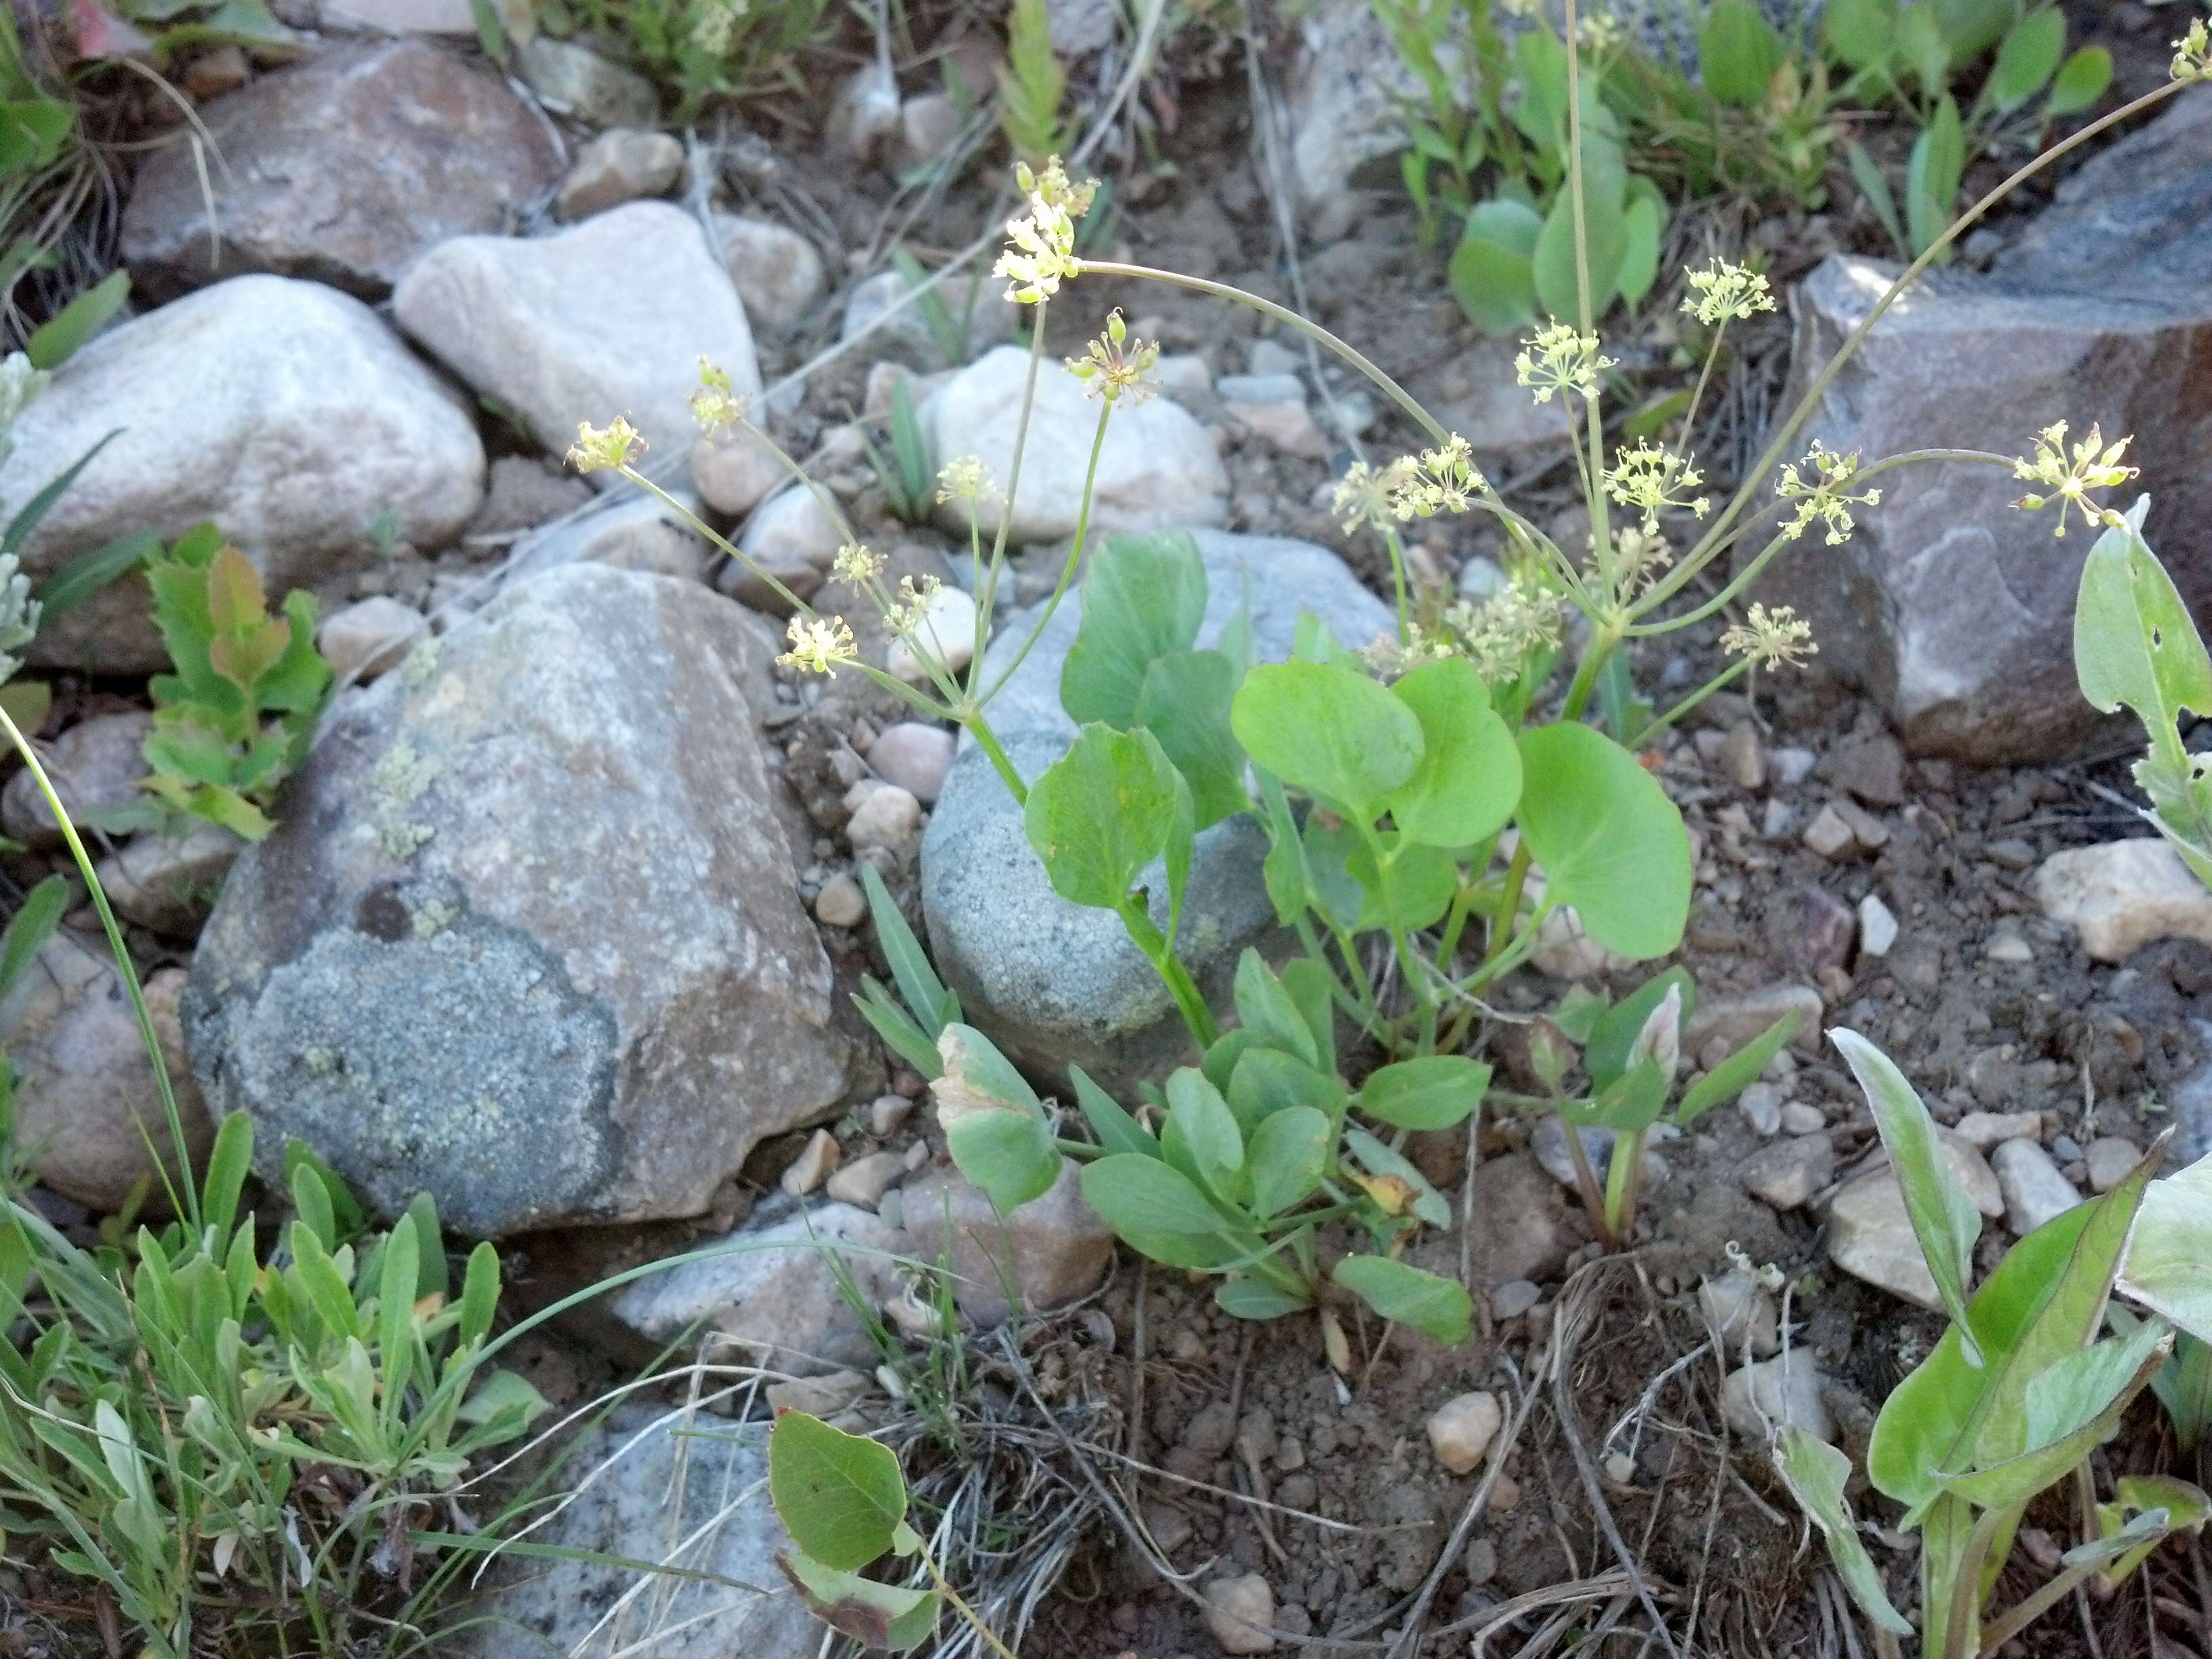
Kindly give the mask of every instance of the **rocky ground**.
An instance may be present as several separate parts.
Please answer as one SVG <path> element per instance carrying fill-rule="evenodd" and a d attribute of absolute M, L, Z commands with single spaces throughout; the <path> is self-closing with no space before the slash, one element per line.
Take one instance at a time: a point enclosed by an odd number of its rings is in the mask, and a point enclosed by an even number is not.
<path fill-rule="evenodd" d="M 1814 1017 L 1745 1097 L 1657 1146 L 1632 1248 L 1594 1242 L 1556 1127 L 1494 1113 L 1470 1133 L 1417 1136 L 1409 1149 L 1462 1223 L 1420 1245 L 1420 1260 L 1466 1277 L 1481 1313 L 1474 1340 L 1449 1351 L 1404 1331 L 1356 1332 L 1340 1376 L 1306 1321 L 1229 1321 L 1205 1288 L 1126 1253 L 1070 1180 L 1004 1227 L 951 1168 L 921 1080 L 851 1011 L 860 975 L 880 971 L 858 876 L 885 878 L 973 1017 L 1049 1085 L 1066 1062 L 1156 1077 L 1175 1048 L 1172 1015 L 1112 921 L 1059 904 L 981 759 L 854 676 L 802 680 L 779 668 L 775 599 L 648 496 L 593 489 L 559 460 L 579 423 L 626 412 L 652 444 L 650 469 L 804 597 L 822 592 L 840 538 L 757 451 L 694 438 L 688 398 L 702 354 L 759 399 L 793 451 L 892 560 L 959 607 L 965 543 L 890 513 L 862 434 L 879 441 L 903 380 L 940 457 L 973 453 L 1005 473 L 1023 361 L 988 283 L 948 337 L 914 307 L 883 321 L 901 238 L 934 264 L 1006 209 L 933 73 L 858 74 L 781 118 L 665 134 L 649 85 L 548 37 L 509 76 L 473 50 L 467 12 L 324 22 L 289 67 L 249 65 L 198 112 L 229 163 L 210 195 L 180 142 L 152 149 L 121 223 L 140 313 L 87 349 L 22 417 L 0 497 L 21 499 L 111 427 L 124 428 L 23 549 L 42 574 L 107 538 L 211 517 L 283 587 L 324 605 L 320 644 L 348 681 L 265 841 L 116 836 L 104 874 L 204 1133 L 211 1114 L 301 1137 L 387 1207 L 434 1191 L 449 1226 L 501 1239 L 526 1305 L 718 1240 L 757 1248 L 641 1279 L 572 1317 L 531 1357 L 544 1392 L 579 1408 L 673 1344 L 693 1367 L 636 1394 L 577 1452 L 574 1469 L 620 1449 L 544 1536 L 568 1547 L 685 1560 L 760 1582 L 775 1533 L 750 1443 L 671 1440 L 665 1420 L 802 1403 L 886 1426 L 919 1487 L 973 1528 L 979 1598 L 1036 1659 L 1135 1653 L 1607 1651 L 1648 1644 L 1653 1608 L 1687 1652 L 1840 1654 L 1842 1602 L 1758 1452 L 1771 1419 L 1809 1425 L 1856 1451 L 1887 1391 L 1942 1329 L 1870 1118 L 1817 1028 L 1846 1025 L 1886 1049 L 1950 1129 L 1954 1168 L 1982 1203 L 1984 1267 L 2172 1128 L 2177 1160 L 2212 1150 L 2212 900 L 2144 841 L 2123 733 L 2095 726 L 2074 696 L 2069 614 L 2083 538 L 2051 539 L 1938 469 L 1866 514 L 1847 548 L 1809 550 L 1779 579 L 1820 629 L 1822 673 L 1717 697 L 1658 749 L 1698 848 L 1681 959 L 1703 993 L 1692 1057 L 1726 1051 L 1788 1007 Z M 2033 195 L 1904 310 L 1829 395 L 1814 428 L 1838 447 L 2019 449 L 2060 418 L 2139 434 L 2152 539 L 2197 596 L 2211 595 L 2212 92 Z M 1100 234 L 1118 256 L 1233 282 L 1338 328 L 1472 441 L 1508 495 L 1571 528 L 1557 432 L 1462 320 L 1390 176 L 1388 104 L 1344 65 L 1381 61 L 1360 8 L 1318 8 L 1247 61 L 1244 43 L 1193 22 L 1144 91 L 1144 139 L 1173 166 L 1144 167 L 1109 123 L 1112 213 Z M 1161 344 L 1167 395 L 1115 421 L 1100 471 L 1103 528 L 1199 532 L 1220 626 L 1240 604 L 1278 655 L 1303 608 L 1349 640 L 1387 623 L 1379 552 L 1337 526 L 1328 491 L 1355 453 L 1387 457 L 1407 441 L 1373 394 L 1249 313 L 1147 287 L 1079 280 L 1051 311 L 1071 352 L 1117 306 Z M 0 1017 L 41 1204 L 88 1231 L 144 1172 L 131 1123 L 154 1097 L 112 969 L 73 916 Z M 1670 254 L 1752 247 L 1795 290 L 1732 364 L 1702 441 L 1727 476 L 1809 351 L 1853 322 L 1881 238 L 1846 191 L 1808 220 L 1722 209 L 1678 221 Z M 148 723 L 143 680 L 162 663 L 137 589 L 118 585 L 35 647 L 57 690 L 44 741 L 65 798 L 82 812 L 128 803 Z M 581 1654 L 811 1651 L 817 1628 L 783 1596 L 635 1595 L 634 1585 L 566 1563 L 495 1603 Z M 1043 458 L 1012 504 L 1018 607 L 1047 592 L 1074 526 L 1062 476 L 1090 430 L 1073 377 L 1048 367 L 1031 453 Z M 2052 1616 L 2025 1650 L 2212 1656 L 2197 1594 Z M 1269 926 L 1254 841 L 1216 831 L 1194 898 L 1216 970 Z M 1603 955 L 1568 943 L 1509 985 L 1486 1043 L 1510 1087 L 1532 1087 L 1519 1018 L 1609 980 Z M 1058 629 L 994 709 L 1017 761 L 1056 754 Z M 952 1455 L 923 1380 L 958 1346 L 897 1257 L 950 1258 L 965 1345 L 951 1415 L 969 1457 Z M 2069 9 L 2118 55 L 2124 87 L 2160 72 L 2161 13 L 2132 3 Z M 1459 521 L 1424 526 L 1417 574 L 1478 592 L 1496 574 L 1484 532 Z M 0 792 L 11 893 L 59 865 L 27 778 Z M 1640 387 L 1668 389 L 1682 368 L 1662 306 L 1616 351 Z M 1085 8 L 1054 6 L 1065 47 L 1109 88 L 1123 65 Z M 1711 672 L 1711 639 L 1635 663 L 1644 688 L 1683 688 Z M 2132 1468 L 2175 1455 L 2147 1401 L 2127 1430 Z M 945 22 L 947 53 L 988 59 L 991 36 Z M 2037 1562 L 2064 1518 L 2033 1515 L 2022 1553 Z"/>

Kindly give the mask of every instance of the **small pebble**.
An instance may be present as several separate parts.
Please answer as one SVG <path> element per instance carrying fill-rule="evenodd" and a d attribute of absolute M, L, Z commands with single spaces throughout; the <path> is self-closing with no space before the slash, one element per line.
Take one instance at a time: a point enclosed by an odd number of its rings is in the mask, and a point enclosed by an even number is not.
<path fill-rule="evenodd" d="M 1748 791 L 1764 788 L 1767 777 L 1766 759 L 1755 724 L 1747 720 L 1738 722 L 1729 728 L 1721 747 L 1719 757 L 1723 772 L 1736 787 Z"/>
<path fill-rule="evenodd" d="M 2089 1143 L 2083 1153 L 2089 1183 L 2093 1190 L 2100 1194 L 2112 1190 L 2141 1163 L 2143 1155 L 2141 1148 L 2130 1140 L 2117 1137 L 2101 1137 Z"/>
<path fill-rule="evenodd" d="M 1784 1133 L 1793 1136 L 1805 1136 L 1819 1133 L 1826 1127 L 1826 1115 L 1820 1108 L 1808 1103 L 1793 1101 L 1784 1104 L 1780 1112 L 1780 1129 Z"/>
<path fill-rule="evenodd" d="M 1267 1580 L 1256 1573 L 1216 1580 L 1205 1591 L 1206 1607 L 1202 1621 L 1225 1653 L 1237 1656 L 1272 1651 L 1276 1644 L 1270 1631 L 1274 1620 L 1274 1595 Z"/>
<path fill-rule="evenodd" d="M 855 848 L 880 847 L 896 849 L 910 843 L 920 830 L 921 820 L 921 803 L 912 793 L 893 783 L 877 783 L 854 808 L 846 827 L 847 837 Z M 855 785 L 856 791 L 866 785 Z"/>
<path fill-rule="evenodd" d="M 1847 858 L 1856 849 L 1857 842 L 1850 826 L 1832 804 L 1824 807 L 1802 837 L 1805 845 L 1820 857 L 1834 861 Z"/>
<path fill-rule="evenodd" d="M 878 778 L 907 790 L 925 805 L 935 803 L 955 753 L 955 740 L 952 733 L 940 727 L 917 721 L 904 721 L 890 726 L 878 738 L 866 756 Z"/>
<path fill-rule="evenodd" d="M 1468 1543 L 1463 1559 L 1463 1569 L 1470 1583 L 1477 1586 L 1489 1583 L 1495 1576 L 1498 1569 L 1498 1553 L 1494 1543 L 1486 1537 L 1479 1537 Z"/>
<path fill-rule="evenodd" d="M 1530 1280 L 1518 1279 L 1503 1282 L 1492 1291 L 1492 1301 L 1493 1316 L 1501 1321 L 1516 1318 L 1527 1312 L 1541 1298 L 1541 1289 Z"/>
<path fill-rule="evenodd" d="M 1457 1475 L 1469 1473 L 1479 1466 L 1503 1423 L 1503 1411 L 1495 1395 L 1486 1391 L 1473 1391 L 1456 1397 L 1438 1408 L 1428 1419 L 1427 1431 L 1434 1453 L 1446 1469 Z"/>
<path fill-rule="evenodd" d="M 1775 781 L 1782 787 L 1794 787 L 1811 775 L 1818 757 L 1811 749 L 1799 746 L 1786 746 L 1770 750 L 1767 757 L 1771 772 Z"/>
<path fill-rule="evenodd" d="M 840 872 L 823 884 L 817 896 L 814 909 L 817 920 L 826 925 L 846 928 L 856 927 L 867 915 L 866 898 L 860 884 L 849 874 Z"/>
<path fill-rule="evenodd" d="M 1858 908 L 1860 950 L 1863 955 L 1877 958 L 1885 957 L 1895 944 L 1900 927 L 1895 915 L 1877 895 L 1869 892 L 1861 902 Z"/>
<path fill-rule="evenodd" d="M 901 1153 L 878 1150 L 837 1169 L 827 1178 L 826 1189 L 830 1198 L 873 1210 L 905 1167 Z"/>
<path fill-rule="evenodd" d="M 817 1189 L 836 1168 L 842 1153 L 838 1143 L 828 1130 L 817 1129 L 799 1158 L 783 1172 L 780 1183 L 784 1193 L 794 1197 L 804 1196 Z"/>
<path fill-rule="evenodd" d="M 1737 1099 L 1738 1110 L 1751 1127 L 1762 1137 L 1773 1137 L 1782 1127 L 1783 1091 L 1778 1085 L 1760 1081 L 1748 1085 Z"/>
<path fill-rule="evenodd" d="M 1635 1459 L 1626 1452 L 1618 1451 L 1607 1455 L 1602 1465 L 1607 1480 L 1615 1486 L 1626 1487 L 1633 1485 L 1637 1471 Z"/>
<path fill-rule="evenodd" d="M 870 1106 L 870 1125 L 872 1134 L 878 1139 L 887 1139 L 902 1127 L 913 1109 L 914 1101 L 896 1093 L 878 1097 Z"/>
<path fill-rule="evenodd" d="M 2024 964 L 2033 962 L 2035 954 L 2033 948 L 2024 938 L 2014 932 L 2001 931 L 1991 938 L 1984 950 L 1984 958 L 1990 962 L 2008 964 Z"/>

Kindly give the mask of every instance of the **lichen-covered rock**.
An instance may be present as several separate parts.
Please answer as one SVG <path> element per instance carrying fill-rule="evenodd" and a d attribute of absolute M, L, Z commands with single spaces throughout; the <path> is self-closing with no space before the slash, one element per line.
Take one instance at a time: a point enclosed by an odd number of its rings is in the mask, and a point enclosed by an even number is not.
<path fill-rule="evenodd" d="M 316 283 L 256 274 L 203 289 L 103 334 L 76 354 L 15 422 L 0 479 L 0 500 L 20 507 L 110 434 L 113 434 L 21 546 L 24 568 L 36 583 L 76 556 L 148 527 L 170 536 L 210 520 L 255 562 L 272 592 L 316 586 L 377 562 L 376 525 L 421 551 L 446 546 L 470 520 L 483 497 L 487 463 L 472 414 L 450 386 L 412 356 L 385 322 L 359 301 Z M 143 580 L 118 580 L 43 627 L 29 653 L 40 664 L 142 673 L 168 665 L 151 620 Z"/>
<path fill-rule="evenodd" d="M 151 148 L 139 168 L 122 222 L 123 254 L 142 284 L 167 295 L 250 270 L 314 278 L 371 300 L 382 298 L 412 260 L 453 235 L 502 231 L 560 176 L 560 146 L 550 123 L 497 76 L 425 40 L 404 39 L 341 49 L 261 77 L 202 106 L 200 116 L 222 162 L 213 165 L 196 144 L 175 142 Z"/>
<path fill-rule="evenodd" d="M 252 1113 L 272 1158 L 288 1135 L 302 1137 L 387 1213 L 425 1189 L 460 1231 L 489 1237 L 567 1223 L 696 1215 L 760 1139 L 817 1118 L 844 1091 L 847 1047 L 832 1028 L 830 966 L 798 901 L 787 846 L 775 822 L 757 724 L 773 642 L 742 609 L 694 583 L 576 564 L 525 580 L 342 707 L 276 811 L 280 827 L 236 865 L 203 939 L 186 1010 L 194 1062 L 210 1100 Z"/>
<path fill-rule="evenodd" d="M 1162 1075 L 1183 1058 L 1190 1040 L 1165 988 L 1111 912 L 1080 908 L 1056 896 L 1025 836 L 1022 812 L 982 754 L 970 743 L 949 771 L 922 844 L 922 898 L 934 962 L 974 1022 L 1018 1060 L 1053 1075 L 1076 1063 L 1109 1089 Z M 1204 530 L 1194 532 L 1208 574 L 1209 599 L 1199 642 L 1210 644 L 1240 611 L 1249 615 L 1255 653 L 1262 660 L 1288 656 L 1300 612 L 1316 613 L 1347 643 L 1364 643 L 1390 625 L 1389 612 L 1334 554 L 1308 543 Z M 1255 820 L 1240 814 L 1197 836 L 1179 941 L 1180 955 L 1205 987 L 1220 994 L 1243 948 L 1270 939 L 1277 925 L 1261 875 L 1267 836 Z M 1080 587 L 1071 592 L 988 709 L 1015 764 L 1030 778 L 1062 756 L 1077 729 L 1059 705 L 1059 675 L 1080 622 Z M 986 654 L 985 683 L 1003 673 L 1026 635 L 1025 618 L 1015 617 Z M 1164 882 L 1149 877 L 1155 923 L 1165 923 Z"/>

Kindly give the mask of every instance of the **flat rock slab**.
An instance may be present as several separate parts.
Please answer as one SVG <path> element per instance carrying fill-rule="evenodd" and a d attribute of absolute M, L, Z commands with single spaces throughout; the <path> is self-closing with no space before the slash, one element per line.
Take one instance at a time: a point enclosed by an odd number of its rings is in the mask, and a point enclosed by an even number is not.
<path fill-rule="evenodd" d="M 560 147 L 549 123 L 501 79 L 425 40 L 403 39 L 336 51 L 264 76 L 199 110 L 218 156 L 201 164 L 191 143 L 168 143 L 151 150 L 139 169 L 122 222 L 122 254 L 145 292 L 164 296 L 251 270 L 317 279 L 372 301 L 385 296 L 410 263 L 434 245 L 457 235 L 504 231 L 561 176 Z"/>
<path fill-rule="evenodd" d="M 2063 419 L 2077 441 L 2097 422 L 2108 441 L 2130 434 L 2142 477 L 2112 495 L 2123 508 L 2142 490 L 2154 500 L 2146 534 L 2192 605 L 2212 599 L 2212 88 L 2183 94 L 2164 116 L 2086 164 L 2061 186 L 2056 201 L 1987 273 L 1930 276 L 1886 315 L 1824 395 L 1792 454 L 1815 441 L 1870 459 L 1937 445 L 2024 456 L 2041 428 Z M 2055 507 L 2030 515 L 2010 507 L 2021 488 L 2007 468 L 1952 464 L 1902 469 L 1880 480 L 1885 496 L 1844 547 L 1826 548 L 1812 534 L 1776 562 L 1760 597 L 1792 602 L 1813 623 L 1822 667 L 1863 687 L 1884 704 L 1909 749 L 1979 764 L 2051 760 L 2079 745 L 2096 720 L 2065 667 L 2081 564 L 2095 535 L 2080 521 L 2057 540 Z M 1845 335 L 1868 315 L 1898 269 L 1883 262 L 1832 255 L 1802 287 L 1793 402 Z"/>
<path fill-rule="evenodd" d="M 493 1237 L 541 1226 L 696 1215 L 761 1139 L 818 1118 L 844 1091 L 848 1046 L 832 1027 L 830 968 L 799 902 L 756 725 L 772 641 L 743 608 L 693 583 L 579 564 L 528 579 L 344 704 L 277 805 L 278 830 L 239 860 L 200 944 L 186 1014 L 194 1063 L 211 1102 L 252 1114 L 272 1161 L 289 1135 L 302 1137 L 387 1214 L 426 1189 L 460 1232 Z"/>
<path fill-rule="evenodd" d="M 22 565 L 35 583 L 75 556 L 149 527 L 169 538 L 210 520 L 253 561 L 275 597 L 295 586 L 311 588 L 378 561 L 376 527 L 426 553 L 447 545 L 470 521 L 483 497 L 487 463 L 471 410 L 367 305 L 319 283 L 247 275 L 205 289 L 103 334 L 74 356 L 17 419 L 0 477 L 0 499 L 18 505 L 115 433 L 21 546 Z M 167 667 L 141 580 L 117 581 L 42 629 L 29 653 L 34 663 L 125 674 Z"/>
<path fill-rule="evenodd" d="M 665 202 L 632 202 L 544 237 L 465 236 L 446 241 L 415 264 L 393 292 L 393 314 L 401 329 L 472 388 L 512 408 L 547 453 L 560 457 L 575 441 L 580 422 L 601 426 L 626 416 L 652 448 L 680 457 L 697 434 L 690 407 L 702 357 L 728 371 L 736 391 L 757 400 L 762 389 L 751 327 L 731 277 L 695 218 Z"/>

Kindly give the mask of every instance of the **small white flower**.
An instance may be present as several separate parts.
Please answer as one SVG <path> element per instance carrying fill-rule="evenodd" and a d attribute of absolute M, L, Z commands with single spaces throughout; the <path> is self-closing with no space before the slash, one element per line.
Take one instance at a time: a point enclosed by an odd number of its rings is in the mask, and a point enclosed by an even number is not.
<path fill-rule="evenodd" d="M 2068 512 L 2078 507 L 2088 524 L 2114 526 L 2124 522 L 2119 514 L 2088 501 L 2088 491 L 2113 488 L 2137 476 L 2139 469 L 2121 464 L 2131 436 L 2105 445 L 2099 425 L 2093 424 L 2085 439 L 2072 447 L 2070 456 L 2066 443 L 2067 423 L 2062 421 L 2049 427 L 2037 438 L 2034 457 L 2014 459 L 2014 474 L 2020 481 L 2043 484 L 2049 493 L 2024 495 L 2014 503 L 2022 510 L 2036 512 L 2057 499 L 2061 509 L 2054 536 L 2065 535 Z"/>
<path fill-rule="evenodd" d="M 1601 372 L 1614 365 L 1614 360 L 1601 356 L 1598 337 L 1579 333 L 1572 325 L 1556 320 L 1522 342 L 1524 349 L 1515 357 L 1517 383 L 1533 389 L 1536 403 L 1548 403 L 1554 392 L 1575 392 L 1594 400 L 1599 394 Z"/>
<path fill-rule="evenodd" d="M 1745 319 L 1755 313 L 1776 309 L 1766 276 L 1717 258 L 1705 268 L 1686 273 L 1691 291 L 1680 308 L 1707 327 L 1717 327 L 1727 321 Z"/>
<path fill-rule="evenodd" d="M 1800 666 L 1819 649 L 1811 638 L 1811 625 L 1797 617 L 1792 607 L 1778 606 L 1771 611 L 1760 604 L 1751 605 L 1745 622 L 1731 627 L 1722 635 L 1721 643 L 1724 650 L 1761 664 Z"/>
<path fill-rule="evenodd" d="M 801 671 L 834 675 L 836 666 L 858 660 L 857 644 L 849 627 L 839 617 L 793 617 L 787 626 L 787 636 L 790 649 L 776 659 L 780 664 Z"/>
<path fill-rule="evenodd" d="M 1853 493 L 1850 488 L 1861 464 L 1858 451 L 1839 454 L 1816 441 L 1802 462 L 1784 466 L 1776 488 L 1779 496 L 1799 503 L 1793 515 L 1779 532 L 1785 539 L 1796 540 L 1816 522 L 1825 523 L 1826 544 L 1841 545 L 1856 528 L 1851 506 L 1876 507 L 1882 497 L 1879 488 Z"/>

